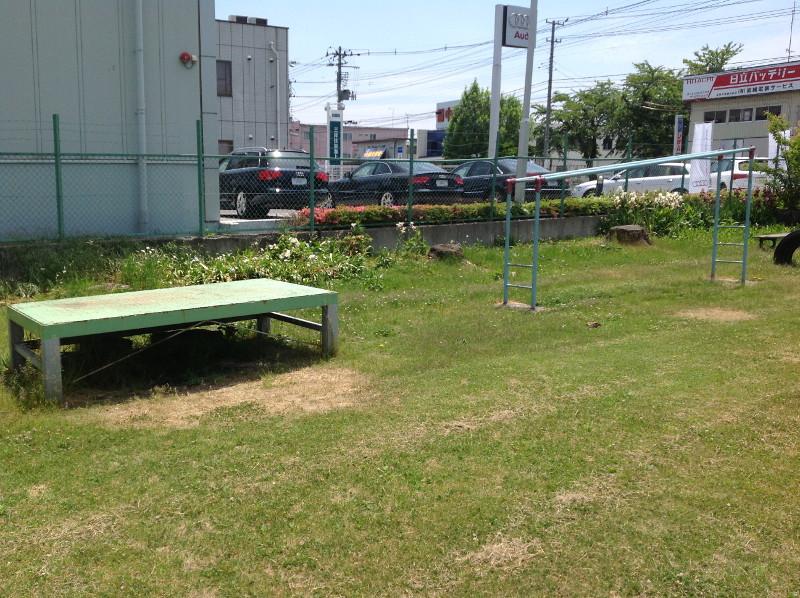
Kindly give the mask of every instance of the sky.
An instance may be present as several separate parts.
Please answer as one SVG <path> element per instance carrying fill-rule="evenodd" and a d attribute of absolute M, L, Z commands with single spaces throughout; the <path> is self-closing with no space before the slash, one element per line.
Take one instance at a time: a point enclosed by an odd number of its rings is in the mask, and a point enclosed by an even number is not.
<path fill-rule="evenodd" d="M 258 0 L 216 0 L 216 18 L 225 19 L 232 14 L 266 18 L 271 25 L 289 27 L 289 60 L 297 63 L 289 70 L 294 96 L 291 100 L 292 117 L 306 123 L 325 123 L 324 105 L 335 97 L 335 69 L 327 65 L 326 53 L 339 46 L 354 53 L 348 59 L 349 87 L 358 99 L 346 103 L 345 118 L 363 125 L 434 128 L 436 103 L 458 99 L 466 86 L 476 79 L 481 86 L 490 88 L 491 76 L 494 2 L 487 0 L 410 0 L 387 2 L 295 0 L 289 3 Z M 537 45 L 534 57 L 532 103 L 546 102 L 550 29 L 545 20 L 569 20 L 556 30 L 553 91 L 572 91 L 593 85 L 595 81 L 608 79 L 620 84 L 638 61 L 677 69 L 683 66 L 681 61 L 706 44 L 713 48 L 731 41 L 745 45 L 733 66 L 787 60 L 792 26 L 792 58 L 800 58 L 800 22 L 794 24 L 793 13 L 798 0 L 569 0 L 539 0 Z M 502 91 L 522 97 L 525 69 L 525 50 L 507 48 L 503 49 Z M 518 5 L 530 6 L 523 0 Z"/>

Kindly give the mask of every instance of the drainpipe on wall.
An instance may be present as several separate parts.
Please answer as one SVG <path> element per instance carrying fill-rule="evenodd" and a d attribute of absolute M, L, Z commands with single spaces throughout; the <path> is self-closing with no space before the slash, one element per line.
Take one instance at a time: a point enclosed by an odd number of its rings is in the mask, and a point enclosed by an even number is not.
<path fill-rule="evenodd" d="M 138 226 L 140 232 L 147 233 L 149 229 L 149 216 L 147 178 L 147 166 L 145 156 L 147 152 L 146 101 L 145 83 L 144 48 L 143 0 L 136 0 L 136 30 L 135 47 L 137 94 L 137 103 L 136 112 L 138 151 Z"/>
<path fill-rule="evenodd" d="M 269 42 L 269 48 L 274 56 L 276 68 L 275 69 L 276 76 L 275 80 L 276 96 L 275 108 L 276 116 L 277 137 L 278 149 L 284 149 L 281 140 L 280 106 L 281 90 L 280 79 L 281 81 L 280 72 L 280 60 L 278 52 L 276 51 L 274 42 Z"/>

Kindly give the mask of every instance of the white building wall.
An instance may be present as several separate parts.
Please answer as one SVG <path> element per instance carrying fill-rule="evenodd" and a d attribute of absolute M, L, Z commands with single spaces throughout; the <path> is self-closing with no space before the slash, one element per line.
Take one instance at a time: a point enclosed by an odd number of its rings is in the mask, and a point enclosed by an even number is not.
<path fill-rule="evenodd" d="M 754 108 L 777 105 L 781 106 L 781 115 L 788 120 L 793 129 L 797 127 L 800 120 L 800 91 L 770 93 L 731 98 L 696 101 L 691 102 L 690 124 L 687 147 L 691 147 L 695 124 L 704 122 L 704 114 L 708 111 L 725 111 L 728 116 L 731 109 Z M 739 147 L 755 145 L 757 156 L 766 156 L 768 151 L 768 121 L 764 120 L 747 122 L 735 122 L 715 123 L 713 129 L 713 143 L 715 148 L 732 148 L 734 139 Z"/>
<path fill-rule="evenodd" d="M 234 147 L 257 146 L 272 148 L 288 148 L 289 140 L 288 28 L 223 21 L 216 21 L 218 36 L 218 56 L 220 60 L 230 60 L 232 69 L 232 97 L 218 97 L 219 128 L 218 139 L 233 142 Z M 270 48 L 271 43 L 278 55 L 277 61 Z"/>
<path fill-rule="evenodd" d="M 0 152 L 53 152 L 52 114 L 60 115 L 62 152 L 130 154 L 137 152 L 136 7 L 132 0 L 18 0 L 4 2 L 0 27 L 0 107 Z M 202 117 L 206 130 L 204 152 L 216 154 L 217 110 L 216 93 L 201 99 L 201 86 L 208 94 L 208 77 L 215 84 L 216 32 L 213 28 L 214 0 L 143 0 L 147 144 L 148 154 L 192 154 L 196 152 L 196 121 Z M 134 162 L 121 158 L 116 161 L 64 163 L 64 212 L 66 234 L 126 234 L 136 232 L 136 214 L 139 193 Z M 153 165 L 148 181 L 151 233 L 185 232 L 198 229 L 197 173 L 189 164 Z M 0 239 L 27 235 L 31 230 L 46 237 L 52 233 L 54 191 L 49 184 L 40 183 L 25 213 L 15 213 L 20 185 L 13 167 L 5 163 L 0 164 Z M 206 211 L 212 221 L 218 211 L 216 165 L 209 160 L 206 173 Z M 188 69 L 177 58 L 184 50 L 201 58 L 200 63 Z M 49 180 L 50 165 L 39 163 L 41 181 Z"/>

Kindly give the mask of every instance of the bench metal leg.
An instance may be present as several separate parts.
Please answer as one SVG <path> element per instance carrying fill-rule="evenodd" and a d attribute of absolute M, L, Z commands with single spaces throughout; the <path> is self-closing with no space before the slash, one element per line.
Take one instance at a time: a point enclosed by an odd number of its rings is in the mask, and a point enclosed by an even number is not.
<path fill-rule="evenodd" d="M 271 329 L 271 319 L 268 313 L 257 317 L 256 324 L 256 329 L 259 333 L 264 334 L 269 334 Z"/>
<path fill-rule="evenodd" d="M 44 379 L 44 385 L 45 397 L 48 401 L 61 402 L 62 398 L 62 381 L 60 339 L 56 338 L 54 339 L 45 339 L 41 341 L 42 364 L 42 371 Z"/>
<path fill-rule="evenodd" d="M 322 327 L 321 332 L 322 350 L 324 357 L 330 357 L 336 353 L 338 340 L 338 305 L 334 304 L 322 307 Z"/>
<path fill-rule="evenodd" d="M 24 341 L 24 329 L 18 324 L 8 319 L 8 330 L 10 354 L 10 359 L 9 363 L 12 370 L 21 367 L 26 359 L 16 351 L 16 345 Z"/>

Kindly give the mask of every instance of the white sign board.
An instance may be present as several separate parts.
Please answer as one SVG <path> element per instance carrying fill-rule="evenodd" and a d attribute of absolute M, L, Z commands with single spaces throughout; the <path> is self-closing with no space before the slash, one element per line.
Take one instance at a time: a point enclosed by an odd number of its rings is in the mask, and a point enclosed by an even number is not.
<path fill-rule="evenodd" d="M 688 190 L 691 194 L 706 191 L 711 187 L 710 160 L 705 159 L 703 160 L 692 160 L 690 168 L 689 188 Z M 694 133 L 692 141 L 692 153 L 705 152 L 711 151 L 713 135 L 713 123 L 698 123 L 694 125 Z"/>
<path fill-rule="evenodd" d="M 531 17 L 529 7 L 524 7 L 504 5 L 503 10 L 502 46 L 518 48 L 528 48 L 529 22 Z"/>

